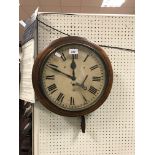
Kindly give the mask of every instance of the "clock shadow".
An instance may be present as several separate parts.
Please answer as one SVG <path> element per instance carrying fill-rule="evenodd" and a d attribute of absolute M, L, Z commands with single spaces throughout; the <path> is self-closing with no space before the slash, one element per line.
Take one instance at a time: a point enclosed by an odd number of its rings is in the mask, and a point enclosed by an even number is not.
<path fill-rule="evenodd" d="M 91 120 L 90 119 L 95 116 L 91 116 L 95 113 L 93 112 L 85 116 L 86 128 L 85 134 L 86 134 L 92 139 L 93 139 L 94 142 L 97 142 L 98 140 L 98 135 L 97 135 L 95 131 L 94 133 L 95 130 L 92 131 L 92 127 L 90 127 L 90 123 L 93 123 L 89 121 Z M 94 130 L 96 126 L 94 124 L 93 126 Z"/>
<path fill-rule="evenodd" d="M 81 127 L 81 118 L 79 117 L 68 117 L 64 116 L 64 119 L 66 122 L 69 129 L 71 127 L 73 131 L 73 142 L 75 142 L 78 138 L 79 133 L 82 132 Z"/>
<path fill-rule="evenodd" d="M 85 137 L 89 136 L 92 140 L 93 139 L 94 142 L 97 142 L 98 140 L 98 134 L 97 136 L 96 132 L 92 132 L 87 128 L 88 122 L 89 124 L 89 120 L 91 116 L 92 115 L 87 114 L 89 115 L 85 115 L 85 119 L 86 127 L 85 133 L 82 133 L 81 124 L 81 117 L 64 117 L 64 119 L 68 125 L 69 129 L 71 127 L 73 131 L 73 141 L 74 143 L 77 139 L 78 141 L 78 138 L 82 136 L 87 136 Z M 94 127 L 95 129 L 95 126 Z"/>

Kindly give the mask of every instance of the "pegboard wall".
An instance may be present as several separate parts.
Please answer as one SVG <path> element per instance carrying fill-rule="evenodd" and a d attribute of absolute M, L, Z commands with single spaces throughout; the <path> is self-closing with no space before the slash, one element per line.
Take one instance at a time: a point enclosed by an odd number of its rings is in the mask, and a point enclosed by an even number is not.
<path fill-rule="evenodd" d="M 37 155 L 134 155 L 134 70 L 134 52 L 108 48 L 104 48 L 110 59 L 113 67 L 114 76 L 112 89 L 110 95 L 104 104 L 97 110 L 86 116 L 86 133 L 82 133 L 80 126 L 80 118 L 74 117 L 65 117 L 57 115 L 49 111 L 38 102 L 34 106 L 34 154 Z M 134 49 L 134 16 L 115 16 L 93 15 L 73 15 L 51 14 L 39 14 L 38 19 L 51 26 L 61 31 L 72 35 L 84 37 L 93 42 L 99 45 L 107 45 L 120 47 Z M 41 51 L 48 46 L 50 42 L 65 35 L 53 30 L 38 22 L 38 50 Z"/>

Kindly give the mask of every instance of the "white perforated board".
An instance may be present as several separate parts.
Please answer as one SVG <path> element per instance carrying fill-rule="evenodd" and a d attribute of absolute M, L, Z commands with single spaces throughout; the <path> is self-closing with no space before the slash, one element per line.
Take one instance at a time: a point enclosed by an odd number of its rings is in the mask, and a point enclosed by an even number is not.
<path fill-rule="evenodd" d="M 34 106 L 34 154 L 37 155 L 134 155 L 134 70 L 134 53 L 122 50 L 106 48 L 104 48 L 110 59 L 112 64 L 114 75 L 114 79 L 112 89 L 110 95 L 104 104 L 98 109 L 92 113 L 86 116 L 86 133 L 82 133 L 80 127 L 80 118 L 74 118 L 59 116 L 49 111 L 37 102 Z M 42 21 L 51 26 L 71 35 L 85 37 L 89 40 L 97 44 L 108 45 L 126 48 L 134 49 L 134 16 L 115 16 L 93 15 L 71 15 L 49 14 L 40 14 L 38 18 Z M 38 27 L 38 48 L 41 52 L 52 41 L 57 38 L 65 36 L 65 35 L 50 29 L 40 23 Z"/>

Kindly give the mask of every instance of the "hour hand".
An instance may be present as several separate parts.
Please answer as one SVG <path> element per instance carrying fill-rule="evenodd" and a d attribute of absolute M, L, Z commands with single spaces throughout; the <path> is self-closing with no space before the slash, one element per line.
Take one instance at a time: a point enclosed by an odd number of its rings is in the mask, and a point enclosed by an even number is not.
<path fill-rule="evenodd" d="M 72 72 L 73 80 L 76 80 L 75 74 L 76 64 L 74 59 L 74 55 L 72 55 L 72 62 L 70 66 L 72 70 Z"/>
<path fill-rule="evenodd" d="M 47 66 L 53 70 L 62 74 L 66 76 L 71 79 L 73 79 L 73 77 L 72 76 L 65 73 L 59 70 L 58 69 L 48 65 Z"/>
<path fill-rule="evenodd" d="M 76 69 L 76 64 L 74 59 L 74 55 L 72 55 L 72 62 L 70 66 L 72 70 L 73 68 L 73 70 Z"/>

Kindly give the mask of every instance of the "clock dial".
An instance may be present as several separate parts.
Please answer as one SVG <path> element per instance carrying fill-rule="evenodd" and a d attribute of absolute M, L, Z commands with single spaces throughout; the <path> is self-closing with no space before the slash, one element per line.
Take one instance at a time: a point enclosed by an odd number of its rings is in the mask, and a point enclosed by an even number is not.
<path fill-rule="evenodd" d="M 95 110 L 102 105 L 107 98 L 110 92 L 112 86 L 113 78 L 113 73 L 111 64 L 109 59 L 105 52 L 102 48 L 97 45 L 90 42 L 84 38 L 79 37 L 75 36 L 70 36 L 68 37 L 63 37 L 53 41 L 53 42 L 38 55 L 33 65 L 32 78 L 33 87 L 36 95 L 41 104 L 45 106 L 49 110 L 57 114 L 65 116 L 83 116 Z"/>
<path fill-rule="evenodd" d="M 106 87 L 107 79 L 106 80 L 107 75 L 104 62 L 98 53 L 93 49 L 88 46 L 83 45 L 79 44 L 67 44 L 60 47 L 49 53 L 45 58 L 41 66 L 40 75 L 41 86 L 42 92 L 53 104 L 62 109 L 70 111 L 76 111 L 83 110 L 90 107 L 96 103 L 100 99 L 104 92 Z M 69 52 L 72 51 L 73 53 Z"/>

